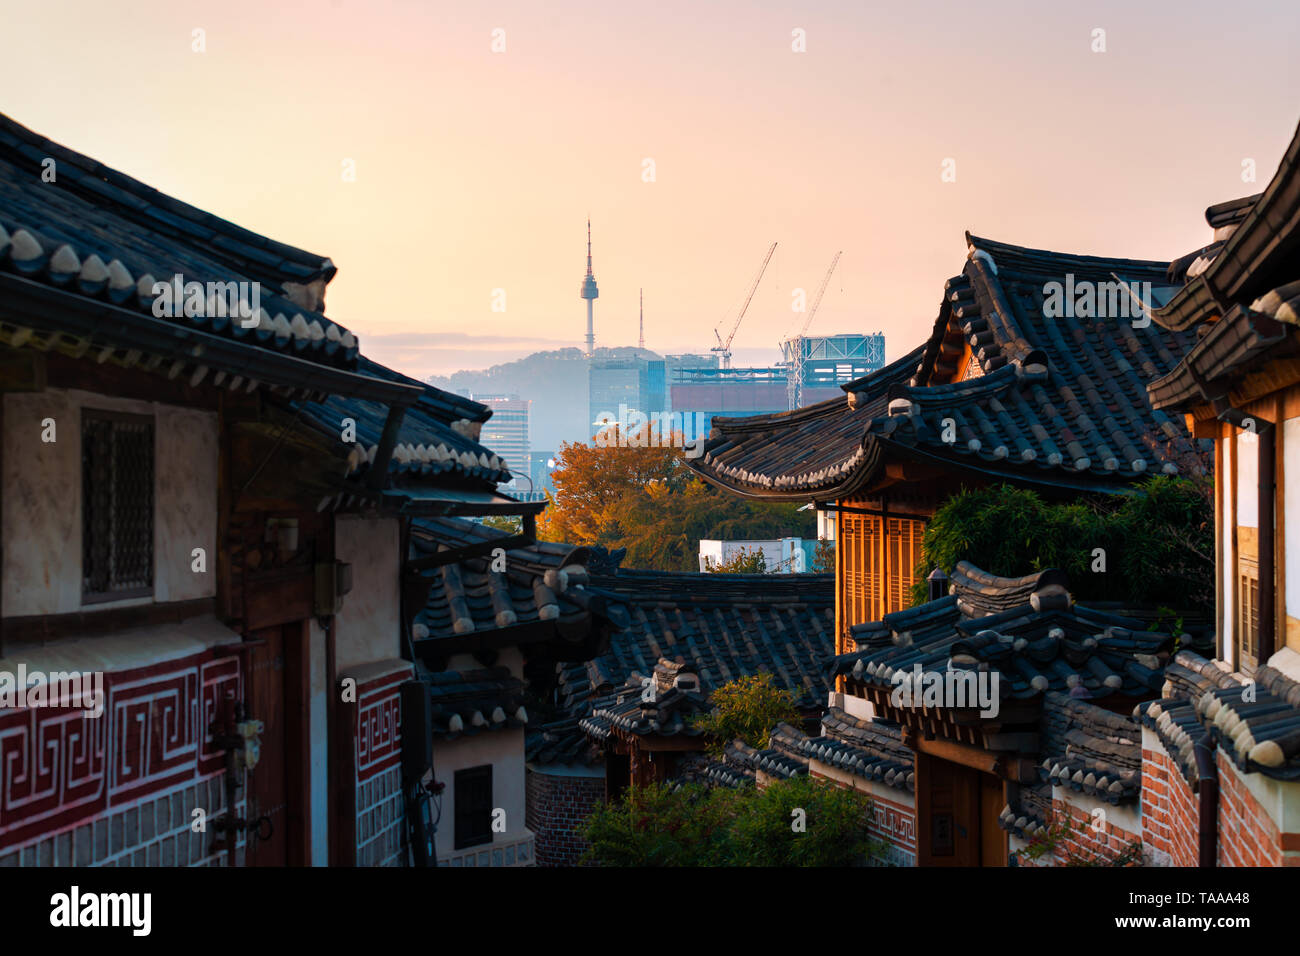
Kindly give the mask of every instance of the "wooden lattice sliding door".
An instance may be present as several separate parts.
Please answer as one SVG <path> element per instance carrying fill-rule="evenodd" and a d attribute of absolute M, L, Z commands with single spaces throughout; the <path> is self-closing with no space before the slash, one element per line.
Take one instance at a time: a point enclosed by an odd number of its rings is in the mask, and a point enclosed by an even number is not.
<path fill-rule="evenodd" d="M 839 513 L 839 539 L 841 632 L 856 624 L 878 620 L 886 614 L 910 606 L 910 589 L 914 581 L 914 571 L 921 558 L 921 545 L 925 524 L 919 519 L 900 517 L 884 517 L 845 510 Z M 850 648 L 840 647 L 840 653 Z"/>
<path fill-rule="evenodd" d="M 841 527 L 842 567 L 841 598 L 844 615 L 843 625 L 845 629 L 855 624 L 878 619 L 881 602 L 881 519 L 874 516 L 846 513 L 840 515 Z"/>
<path fill-rule="evenodd" d="M 887 565 L 888 585 L 888 607 L 885 613 L 905 608 L 911 605 L 911 591 L 915 578 L 915 570 L 921 559 L 924 523 L 918 520 L 891 517 L 888 521 L 887 537 L 888 559 Z"/>

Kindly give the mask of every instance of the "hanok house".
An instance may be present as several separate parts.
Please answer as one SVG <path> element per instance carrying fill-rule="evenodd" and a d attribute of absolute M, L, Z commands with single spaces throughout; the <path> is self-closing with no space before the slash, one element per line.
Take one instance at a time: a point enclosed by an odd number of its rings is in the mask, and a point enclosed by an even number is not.
<path fill-rule="evenodd" d="M 548 682 L 558 664 L 583 662 L 606 650 L 615 624 L 605 611 L 605 598 L 587 589 L 587 549 L 536 541 L 527 535 L 507 536 L 461 519 L 446 517 L 416 520 L 410 534 L 410 556 L 402 577 L 407 610 L 411 615 L 412 656 L 431 697 L 431 743 L 433 774 L 444 787 L 439 798 L 441 822 L 434 841 L 440 866 L 530 866 L 539 853 L 526 811 L 525 729 L 532 720 L 525 702 L 527 684 L 536 676 Z"/>
<path fill-rule="evenodd" d="M 493 491 L 509 473 L 475 438 L 490 410 L 415 382 L 361 359 L 354 335 L 324 315 L 324 289 L 336 271 L 330 260 L 268 239 L 191 207 L 0 117 L 0 382 L 2 386 L 0 688 L 31 690 L 57 672 L 101 678 L 102 716 L 41 700 L 0 702 L 0 864 L 391 864 L 403 861 L 398 686 L 412 674 L 400 612 L 402 547 L 414 515 L 526 511 Z M 247 317 L 234 316 L 215 288 L 177 315 L 157 314 L 155 282 L 179 275 L 187 282 L 257 284 L 261 308 Z"/>
<path fill-rule="evenodd" d="M 865 787 L 897 813 L 898 822 L 886 828 L 877 817 L 873 832 L 891 845 L 894 861 L 925 866 L 1007 865 L 1014 854 L 1021 863 L 1140 860 L 1144 829 L 1141 809 L 1140 727 L 1131 715 L 1135 706 L 1158 696 L 1176 641 L 1143 619 L 1074 603 L 1061 572 L 1049 570 L 1022 578 L 997 578 L 962 561 L 952 575 L 950 594 L 850 630 L 855 649 L 837 658 L 833 671 L 844 679 L 845 692 L 836 701 L 866 728 L 895 739 L 894 754 L 911 767 L 910 793 L 889 794 Z M 812 759 L 809 772 L 854 787 L 832 750 L 829 759 Z M 1067 821 L 1072 829 L 1047 842 L 1053 827 Z M 1036 837 L 1044 844 L 1044 854 L 1027 853 Z"/>
<path fill-rule="evenodd" d="M 559 717 L 530 729 L 527 743 L 529 828 L 536 834 L 538 862 L 542 865 L 575 864 L 585 848 L 575 829 L 604 800 L 617 798 L 628 786 L 674 778 L 681 764 L 707 749 L 694 719 L 710 709 L 709 697 L 719 686 L 740 677 L 769 672 L 775 686 L 791 692 L 803 717 L 815 724 L 830 689 L 828 674 L 833 655 L 833 582 L 830 575 L 746 575 L 663 572 L 617 568 L 617 562 L 592 560 L 586 592 L 600 597 L 617 628 L 606 651 L 586 662 L 557 667 L 552 700 Z"/>
<path fill-rule="evenodd" d="M 1217 645 L 1213 662 L 1180 655 L 1162 700 L 1144 712 L 1144 772 L 1160 772 L 1170 791 L 1158 808 L 1170 821 L 1156 847 L 1162 858 L 1178 865 L 1300 865 L 1300 655 L 1300 520 L 1287 521 L 1287 504 L 1300 500 L 1300 203 L 1300 129 L 1267 187 L 1258 195 L 1209 207 L 1206 214 L 1214 242 L 1172 264 L 1170 273 L 1187 278 L 1181 292 L 1150 314 L 1157 325 L 1198 338 L 1177 366 L 1149 386 L 1152 405 L 1170 414 L 1182 413 L 1194 435 L 1214 441 L 1215 471 Z"/>
<path fill-rule="evenodd" d="M 941 504 L 960 489 L 1003 482 L 1035 490 L 1048 499 L 1067 500 L 1082 494 L 1126 493 L 1151 474 L 1206 473 L 1202 450 L 1178 416 L 1151 406 L 1146 386 L 1172 370 L 1196 338 L 1149 322 L 1142 309 L 1169 301 L 1183 281 L 1166 263 L 1054 253 L 995 242 L 967 234 L 968 258 L 962 273 L 948 281 L 930 337 L 921 347 L 879 371 L 843 386 L 847 396 L 783 414 L 716 420 L 702 456 L 688 463 L 707 481 L 743 496 L 767 500 L 813 501 L 836 519 L 836 652 L 841 656 L 858 653 L 853 629 L 908 611 L 926 523 Z M 998 817 L 1017 797 L 1006 788 L 1033 782 L 1032 759 L 1041 740 L 1042 701 L 1013 704 L 1017 724 L 981 744 L 973 728 L 915 727 L 905 742 L 917 753 L 915 847 L 899 847 L 922 863 L 1002 861 L 1009 855 L 1007 840 L 993 835 Z M 883 716 L 849 673 L 839 673 L 834 704 L 861 721 Z M 1038 698 L 1066 678 L 1071 651 L 1033 689 Z M 921 742 L 943 731 L 960 748 L 941 756 L 921 749 Z M 1022 604 L 1030 600 L 1021 585 L 989 579 L 988 586 Z M 963 832 L 933 829 L 953 822 L 961 814 Z M 980 832 L 989 834 L 987 845 L 970 842 Z M 932 800 L 945 809 L 935 816 Z"/>
<path fill-rule="evenodd" d="M 1150 407 L 1146 385 L 1171 370 L 1195 338 L 1188 332 L 1167 330 L 1144 319 L 1140 295 L 1164 302 L 1175 288 L 1164 263 L 1052 253 L 967 236 L 968 258 L 962 273 L 947 282 L 931 336 L 922 346 L 879 371 L 844 386 L 846 397 L 779 414 L 715 420 L 702 456 L 688 462 L 705 480 L 746 498 L 811 502 L 835 514 L 837 550 L 837 653 L 846 652 L 848 628 L 908 607 L 926 521 L 945 500 L 961 488 L 1005 481 L 1059 500 L 1083 493 L 1122 492 L 1151 474 L 1205 471 L 1180 416 Z"/>

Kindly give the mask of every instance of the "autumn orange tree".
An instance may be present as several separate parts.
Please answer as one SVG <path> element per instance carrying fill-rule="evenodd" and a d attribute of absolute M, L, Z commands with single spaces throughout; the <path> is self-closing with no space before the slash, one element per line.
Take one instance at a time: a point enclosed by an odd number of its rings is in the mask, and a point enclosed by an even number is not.
<path fill-rule="evenodd" d="M 698 570 L 698 548 L 700 539 L 768 539 L 787 536 L 810 536 L 816 523 L 810 512 L 799 512 L 796 504 L 754 502 L 717 490 L 698 479 L 686 465 L 681 447 L 628 447 L 614 440 L 604 447 L 582 443 L 563 443 L 552 476 L 556 492 L 548 492 L 549 506 L 538 521 L 538 536 L 544 540 L 628 549 L 623 566 L 661 570 Z"/>

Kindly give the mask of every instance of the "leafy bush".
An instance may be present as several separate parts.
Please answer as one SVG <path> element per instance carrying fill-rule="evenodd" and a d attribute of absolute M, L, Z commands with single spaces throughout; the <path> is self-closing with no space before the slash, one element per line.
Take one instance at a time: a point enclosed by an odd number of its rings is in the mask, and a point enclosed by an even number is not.
<path fill-rule="evenodd" d="M 709 789 L 695 784 L 674 788 L 663 783 L 628 789 L 620 801 L 598 807 L 579 829 L 590 845 L 582 862 L 604 866 L 843 866 L 863 863 L 880 854 L 884 845 L 869 838 L 866 827 L 870 817 L 870 801 L 864 794 L 803 776 L 774 782 L 761 790 L 754 787 Z"/>
<path fill-rule="evenodd" d="M 1067 503 L 1046 502 L 1034 492 L 1005 485 L 963 491 L 949 499 L 933 516 L 923 537 L 923 557 L 912 592 L 913 604 L 927 600 L 927 575 L 936 565 L 950 574 L 959 560 L 967 560 L 989 573 L 1015 577 L 1052 567 L 1066 571 L 1074 596 L 1085 599 L 1131 601 L 1208 614 L 1213 602 L 1213 509 L 1195 480 L 1159 475 L 1142 483 L 1133 495 L 1087 498 Z M 1105 551 L 1105 572 L 1094 570 L 1096 548 Z"/>
<path fill-rule="evenodd" d="M 769 745 L 771 729 L 779 722 L 798 724 L 802 719 L 791 692 L 774 686 L 772 675 L 766 671 L 753 675 L 742 676 L 716 688 L 710 698 L 714 710 L 696 718 L 695 725 L 703 730 L 712 740 L 711 746 L 715 753 L 731 741 L 738 738 L 753 747 L 764 749 Z"/>
<path fill-rule="evenodd" d="M 706 556 L 705 561 L 707 571 L 713 573 L 752 574 L 762 574 L 767 572 L 766 558 L 761 548 L 748 549 L 742 547 L 729 558 L 715 563 Z"/>

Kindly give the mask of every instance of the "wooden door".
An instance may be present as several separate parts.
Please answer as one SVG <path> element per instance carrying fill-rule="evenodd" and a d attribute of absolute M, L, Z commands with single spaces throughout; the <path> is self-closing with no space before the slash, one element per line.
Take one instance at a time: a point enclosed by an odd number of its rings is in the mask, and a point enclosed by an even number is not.
<path fill-rule="evenodd" d="M 1008 862 L 1008 846 L 1007 833 L 998 825 L 998 818 L 1006 803 L 1003 780 L 991 774 L 979 773 L 980 791 L 979 823 L 980 827 L 980 866 L 1006 866 Z"/>
<path fill-rule="evenodd" d="M 247 859 L 248 865 L 267 866 L 310 865 L 309 721 L 310 699 L 307 629 L 305 621 L 257 630 L 251 636 L 265 643 L 254 648 L 250 656 L 250 718 L 263 721 L 260 760 L 248 779 L 246 818 L 269 817 L 270 837 L 251 841 Z"/>
<path fill-rule="evenodd" d="M 966 766 L 923 754 L 917 754 L 918 866 L 1005 866 L 1007 862 L 1007 835 L 998 825 L 997 819 L 1005 803 L 1002 781 L 997 777 Z"/>
<path fill-rule="evenodd" d="M 249 838 L 247 866 L 283 866 L 287 864 L 287 811 L 285 709 L 285 652 L 283 627 L 273 627 L 254 632 L 253 638 L 265 642 L 252 651 L 250 667 L 250 718 L 263 721 L 260 760 L 249 776 L 246 788 L 246 815 L 251 822 L 262 814 L 270 818 L 271 832 L 269 839 Z"/>
<path fill-rule="evenodd" d="M 929 755 L 917 754 L 918 811 L 918 866 L 970 866 L 979 864 L 979 790 L 976 770 Z"/>

